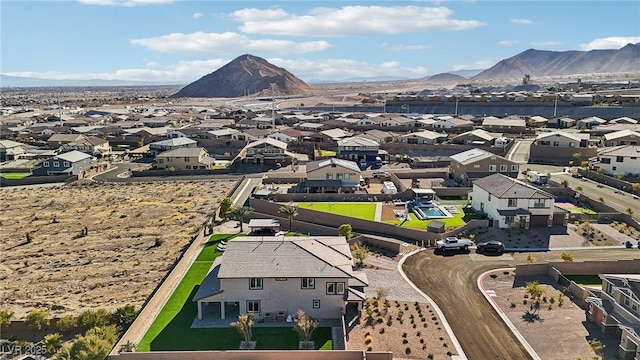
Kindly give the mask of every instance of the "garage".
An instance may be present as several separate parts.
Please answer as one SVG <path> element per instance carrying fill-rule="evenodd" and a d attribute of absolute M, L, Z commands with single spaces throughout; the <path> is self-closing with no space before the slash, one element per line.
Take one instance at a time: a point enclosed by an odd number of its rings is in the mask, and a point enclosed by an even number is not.
<path fill-rule="evenodd" d="M 548 222 L 549 216 L 547 215 L 531 215 L 530 220 L 530 227 L 533 227 L 548 226 Z"/>
<path fill-rule="evenodd" d="M 561 225 L 566 226 L 568 222 L 568 218 L 569 212 L 564 210 L 560 211 L 557 211 L 553 213 L 553 225 Z"/>

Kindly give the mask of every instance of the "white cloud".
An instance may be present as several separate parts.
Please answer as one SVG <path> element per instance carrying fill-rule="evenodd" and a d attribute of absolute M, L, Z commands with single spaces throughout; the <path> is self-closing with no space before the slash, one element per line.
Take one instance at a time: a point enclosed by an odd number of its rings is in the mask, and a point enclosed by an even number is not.
<path fill-rule="evenodd" d="M 562 45 L 562 42 L 558 41 L 535 41 L 530 43 L 532 46 L 541 47 L 550 47 Z"/>
<path fill-rule="evenodd" d="M 77 0 L 82 4 L 88 5 L 109 6 L 118 6 L 127 7 L 140 6 L 154 4 L 169 4 L 174 2 L 174 0 Z"/>
<path fill-rule="evenodd" d="M 391 7 L 378 6 L 347 6 L 340 8 L 315 8 L 303 15 L 291 14 L 280 8 L 273 8 L 265 10 L 252 8 L 239 10 L 232 13 L 230 18 L 241 23 L 240 30 L 247 33 L 256 33 L 276 35 L 314 36 L 338 36 L 403 33 L 431 31 L 454 30 L 469 30 L 484 26 L 483 22 L 475 20 L 463 20 L 451 19 L 453 11 L 445 7 L 398 6 Z"/>
<path fill-rule="evenodd" d="M 325 50 L 331 46 L 327 41 L 320 41 L 297 42 L 285 40 L 263 39 L 253 40 L 244 35 L 230 32 L 222 33 L 214 33 L 196 32 L 191 34 L 175 33 L 150 38 L 130 40 L 131 44 L 142 46 L 146 47 L 154 51 L 168 53 L 176 52 L 189 53 L 208 53 L 235 54 L 247 52 L 252 53 L 258 53 L 263 52 L 279 54 L 315 52 Z"/>
<path fill-rule="evenodd" d="M 597 49 L 617 49 L 621 48 L 630 43 L 635 44 L 640 42 L 640 35 L 635 37 L 615 37 L 599 38 L 592 41 L 588 43 L 579 45 L 581 50 L 587 51 Z"/>
<path fill-rule="evenodd" d="M 204 15 L 200 12 L 197 12 L 192 15 L 194 19 L 198 19 L 202 17 Z"/>
<path fill-rule="evenodd" d="M 20 72 L 6 73 L 6 75 L 45 79 L 64 80 L 86 80 L 90 79 L 140 81 L 160 83 L 188 83 L 196 80 L 207 74 L 211 73 L 230 62 L 232 59 L 219 59 L 184 61 L 175 64 L 163 65 L 154 62 L 148 63 L 142 68 L 135 68 L 123 69 L 107 73 L 73 73 L 51 72 Z M 320 60 L 271 58 L 266 60 L 277 66 L 283 67 L 298 77 L 305 80 L 313 79 L 324 80 L 342 80 L 352 78 L 357 78 L 383 76 L 392 76 L 416 78 L 428 75 L 428 69 L 424 67 L 407 67 L 396 61 L 374 63 L 344 59 L 324 59 Z"/>
<path fill-rule="evenodd" d="M 489 57 L 487 58 L 483 58 L 471 63 L 463 64 L 456 64 L 451 67 L 451 70 L 455 71 L 462 70 L 488 69 L 498 63 L 503 58 L 493 57 Z"/>
<path fill-rule="evenodd" d="M 522 19 L 510 18 L 509 21 L 516 24 L 529 25 L 535 24 L 534 23 L 534 22 L 528 19 Z"/>
<path fill-rule="evenodd" d="M 423 50 L 432 48 L 432 46 L 430 45 L 416 44 L 410 45 L 412 44 L 395 44 L 383 43 L 379 45 L 383 48 L 396 51 L 406 51 Z"/>
<path fill-rule="evenodd" d="M 498 44 L 500 46 L 514 46 L 519 44 L 521 42 L 517 40 L 502 40 L 504 41 L 499 41 Z"/>

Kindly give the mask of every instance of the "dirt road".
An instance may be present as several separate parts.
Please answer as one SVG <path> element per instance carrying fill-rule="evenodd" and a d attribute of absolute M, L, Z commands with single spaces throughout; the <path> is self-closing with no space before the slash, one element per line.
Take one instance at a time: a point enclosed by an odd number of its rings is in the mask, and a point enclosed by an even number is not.
<path fill-rule="evenodd" d="M 493 310 L 476 286 L 478 276 L 487 270 L 506 267 L 514 267 L 519 263 L 525 263 L 527 254 L 505 254 L 499 257 L 460 253 L 446 256 L 436 255 L 433 251 L 427 250 L 410 257 L 404 264 L 403 268 L 409 278 L 413 282 L 439 305 L 468 358 L 472 360 L 481 359 L 532 359 L 500 318 Z M 623 259 L 640 258 L 640 252 L 627 249 L 613 249 L 604 251 L 575 250 L 571 252 L 576 260 L 612 259 Z M 550 252 L 533 254 L 538 261 L 559 260 L 560 252 L 551 250 Z"/>

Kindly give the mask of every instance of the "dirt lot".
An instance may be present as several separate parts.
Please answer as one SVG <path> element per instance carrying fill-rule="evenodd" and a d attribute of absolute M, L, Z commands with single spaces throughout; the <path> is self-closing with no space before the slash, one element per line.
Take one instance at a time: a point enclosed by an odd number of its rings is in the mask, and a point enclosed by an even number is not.
<path fill-rule="evenodd" d="M 89 308 L 102 308 L 112 310 L 125 304 L 142 305 L 207 218 L 217 206 L 218 201 L 229 192 L 235 182 L 229 179 L 203 182 L 159 182 L 153 183 L 68 185 L 60 187 L 13 188 L 0 190 L 0 247 L 2 255 L 0 259 L 0 305 L 14 312 L 16 319 L 22 318 L 31 310 L 37 308 L 49 308 L 52 315 L 75 314 Z"/>
<path fill-rule="evenodd" d="M 605 349 L 605 359 L 612 359 L 617 353 L 617 345 L 619 341 L 619 336 L 612 334 L 603 334 L 595 324 L 586 321 L 585 312 L 582 308 L 571 302 L 567 296 L 563 297 L 562 306 L 559 301 L 561 292 L 551 284 L 552 280 L 548 277 L 542 277 L 516 278 L 512 272 L 497 271 L 484 278 L 483 283 L 486 290 L 496 292 L 492 298 L 542 359 L 554 360 L 573 359 L 590 359 L 596 355 L 586 340 L 596 338 L 606 345 Z M 534 280 L 539 282 L 544 291 L 540 309 L 538 313 L 539 318 L 527 317 L 527 311 L 531 312 L 532 300 L 526 297 L 526 283 Z M 563 342 L 567 346 L 556 346 L 559 342 L 556 336 L 538 336 L 550 332 L 562 334 Z"/>
<path fill-rule="evenodd" d="M 513 267 L 518 263 L 526 262 L 527 253 L 504 254 L 500 256 L 485 256 L 473 253 L 458 253 L 450 252 L 445 255 L 437 255 L 432 251 L 426 250 L 408 258 L 403 268 L 409 278 L 439 305 L 469 359 L 530 359 L 529 355 L 482 295 L 476 285 L 477 278 L 484 272 L 492 269 Z M 593 259 L 621 259 L 640 258 L 640 254 L 636 250 L 624 249 L 611 249 L 602 251 L 584 250 L 572 251 L 575 261 Z M 553 330 L 552 337 L 547 327 L 529 336 L 554 340 L 554 346 L 570 347 L 579 343 L 561 337 L 564 333 Z M 538 261 L 559 260 L 561 251 L 548 251 L 534 254 Z M 533 343 L 540 340 L 531 339 L 528 335 L 527 340 Z"/>

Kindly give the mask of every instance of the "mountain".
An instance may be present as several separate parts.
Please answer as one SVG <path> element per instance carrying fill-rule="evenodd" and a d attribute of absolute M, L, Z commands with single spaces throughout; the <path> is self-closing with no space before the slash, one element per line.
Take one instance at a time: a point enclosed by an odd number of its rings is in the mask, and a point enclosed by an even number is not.
<path fill-rule="evenodd" d="M 468 82 L 467 78 L 460 75 L 453 74 L 449 73 L 441 73 L 428 77 L 427 80 L 428 82 L 433 83 L 454 83 L 456 84 L 461 83 Z"/>
<path fill-rule="evenodd" d="M 238 97 L 256 93 L 268 96 L 272 96 L 271 84 L 275 84 L 275 90 L 278 95 L 292 95 L 308 93 L 312 90 L 307 84 L 286 70 L 276 66 L 257 56 L 246 54 L 237 58 L 215 71 L 186 86 L 170 97 L 176 98 L 183 97 Z"/>
<path fill-rule="evenodd" d="M 473 69 L 469 70 L 465 70 L 449 71 L 448 73 L 462 76 L 466 78 L 470 78 L 478 74 L 484 70 L 485 69 Z"/>
<path fill-rule="evenodd" d="M 640 44 L 629 44 L 620 49 L 595 50 L 587 51 L 549 51 L 530 49 L 512 57 L 501 61 L 492 67 L 483 71 L 471 79 L 474 80 L 485 80 L 515 78 L 521 78 L 526 74 L 533 76 L 551 76 L 581 74 L 602 73 L 640 72 Z"/>
<path fill-rule="evenodd" d="M 0 87 L 81 87 L 104 86 L 143 86 L 166 85 L 171 85 L 176 84 L 146 82 L 138 81 L 110 80 L 93 79 L 83 80 L 58 80 L 12 76 L 0 74 Z"/>

